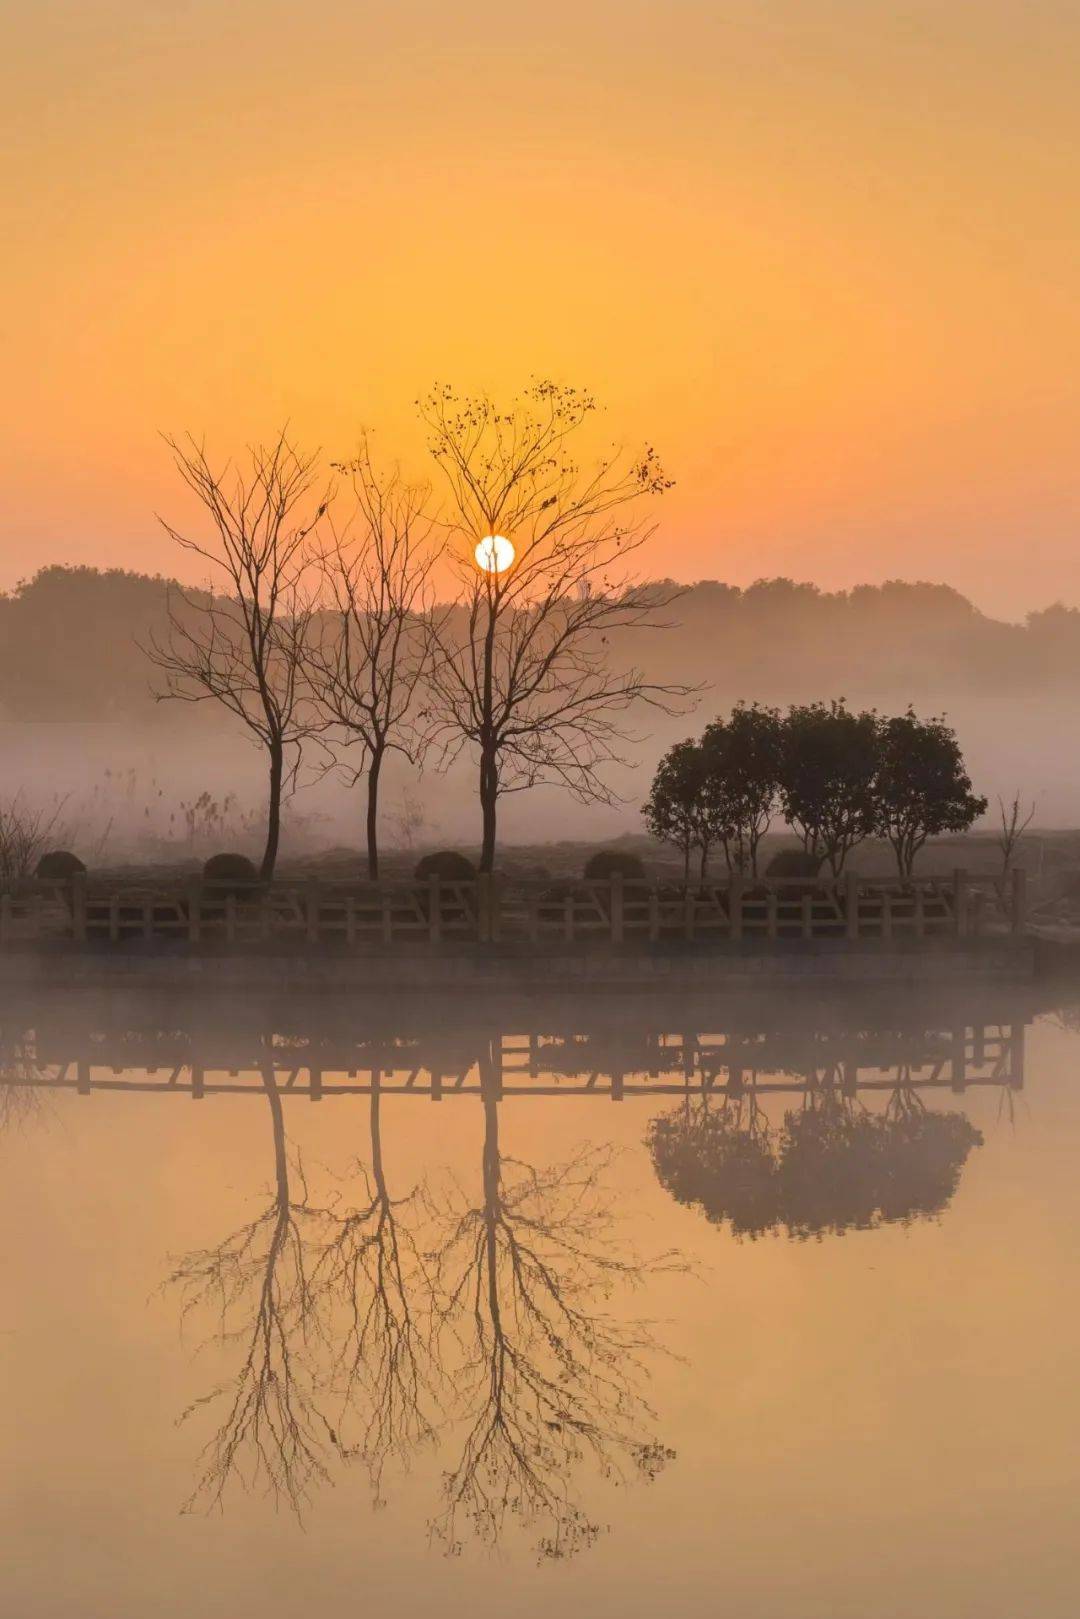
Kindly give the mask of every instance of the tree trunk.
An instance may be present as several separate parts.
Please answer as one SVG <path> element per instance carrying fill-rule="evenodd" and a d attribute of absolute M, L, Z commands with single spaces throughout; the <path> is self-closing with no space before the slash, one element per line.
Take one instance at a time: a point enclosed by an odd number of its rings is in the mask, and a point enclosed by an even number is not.
<path fill-rule="evenodd" d="M 498 789 L 498 779 L 497 762 L 494 753 L 484 752 L 481 757 L 480 770 L 480 798 L 482 813 L 482 844 L 479 870 L 484 873 L 491 873 L 494 868 L 496 841 L 496 816 Z"/>
<path fill-rule="evenodd" d="M 699 885 L 703 886 L 706 880 L 707 875 L 709 848 L 708 843 L 703 841 L 701 847 L 700 865 L 699 874 Z"/>
<path fill-rule="evenodd" d="M 378 792 L 383 753 L 381 749 L 373 753 L 367 779 L 366 837 L 368 877 L 373 880 L 378 878 Z"/>
<path fill-rule="evenodd" d="M 272 879 L 277 859 L 280 836 L 280 827 L 284 758 L 281 743 L 273 743 L 270 748 L 270 768 L 266 842 L 260 869 L 260 879 L 265 882 Z"/>

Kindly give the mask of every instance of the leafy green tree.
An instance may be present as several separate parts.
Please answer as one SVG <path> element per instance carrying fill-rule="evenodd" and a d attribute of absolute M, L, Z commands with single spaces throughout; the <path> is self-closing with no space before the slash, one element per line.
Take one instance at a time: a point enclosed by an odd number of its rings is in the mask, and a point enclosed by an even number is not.
<path fill-rule="evenodd" d="M 701 742 L 706 768 L 706 796 L 729 872 L 757 874 L 758 848 L 777 806 L 782 728 L 778 709 L 754 705 L 739 704 L 734 708 L 728 720 L 716 720 L 705 729 Z"/>
<path fill-rule="evenodd" d="M 648 829 L 656 838 L 677 848 L 683 856 L 684 882 L 689 882 L 690 860 L 694 849 L 701 849 L 703 870 L 706 864 L 713 834 L 710 828 L 707 799 L 708 777 L 706 757 L 700 745 L 690 738 L 673 745 L 660 761 L 643 812 Z"/>
<path fill-rule="evenodd" d="M 793 706 L 781 723 L 779 742 L 779 803 L 786 821 L 800 837 L 806 851 L 828 864 L 833 877 L 840 874 L 850 850 L 878 829 L 880 818 L 876 789 L 880 748 L 880 728 L 876 712 L 852 712 L 841 699 Z"/>
<path fill-rule="evenodd" d="M 930 836 L 965 831 L 987 808 L 987 799 L 974 794 L 955 733 L 940 716 L 921 721 L 910 708 L 905 714 L 881 721 L 879 729 L 879 757 L 876 790 L 879 830 L 892 846 L 901 879 L 910 878 L 916 856 Z"/>

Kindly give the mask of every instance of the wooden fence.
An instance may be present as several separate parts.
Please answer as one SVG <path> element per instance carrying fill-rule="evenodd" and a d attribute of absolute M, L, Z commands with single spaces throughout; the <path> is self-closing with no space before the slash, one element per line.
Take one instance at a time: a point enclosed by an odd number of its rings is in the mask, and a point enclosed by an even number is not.
<path fill-rule="evenodd" d="M 1025 931 L 1025 873 L 1015 870 L 1009 886 L 959 870 L 947 877 L 919 877 L 906 882 L 848 874 L 839 879 L 738 879 L 683 886 L 623 879 L 510 881 L 496 874 L 467 881 L 387 882 L 306 880 L 246 888 L 202 882 L 113 886 L 83 875 L 68 883 L 27 882 L 0 895 L 0 945 L 15 946 L 56 940 L 96 946 L 144 941 L 233 948 L 267 945 L 373 951 L 502 944 L 543 948 L 636 946 L 794 940 L 890 941 L 964 938 Z"/>

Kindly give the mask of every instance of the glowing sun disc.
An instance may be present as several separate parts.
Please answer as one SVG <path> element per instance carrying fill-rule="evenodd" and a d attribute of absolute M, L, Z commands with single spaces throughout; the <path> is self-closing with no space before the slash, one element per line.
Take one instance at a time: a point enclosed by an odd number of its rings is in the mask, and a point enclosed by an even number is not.
<path fill-rule="evenodd" d="M 484 572 L 498 574 L 507 570 L 514 561 L 515 553 L 512 543 L 503 535 L 488 535 L 481 539 L 475 549 L 474 555 L 477 566 Z"/>

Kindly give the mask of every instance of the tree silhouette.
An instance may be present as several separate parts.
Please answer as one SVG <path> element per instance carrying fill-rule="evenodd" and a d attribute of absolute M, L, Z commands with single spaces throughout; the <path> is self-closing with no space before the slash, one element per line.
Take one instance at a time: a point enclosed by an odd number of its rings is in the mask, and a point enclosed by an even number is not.
<path fill-rule="evenodd" d="M 419 404 L 430 450 L 448 489 L 447 550 L 459 590 L 455 606 L 434 618 L 427 709 L 428 733 L 448 765 L 467 749 L 477 754 L 482 822 L 481 871 L 493 870 L 499 796 L 543 784 L 560 785 L 581 801 L 613 801 L 602 772 L 629 739 L 623 717 L 636 704 L 664 708 L 687 687 L 648 679 L 636 668 L 619 668 L 612 657 L 616 632 L 660 626 L 658 614 L 678 593 L 676 589 L 643 591 L 626 571 L 627 561 L 645 542 L 650 532 L 635 513 L 636 503 L 671 486 L 650 446 L 632 457 L 613 450 L 586 472 L 573 459 L 575 439 L 595 407 L 588 394 L 549 382 L 537 382 L 504 412 L 485 398 L 458 397 L 450 388 L 437 389 Z M 473 554 L 479 540 L 500 534 L 513 542 L 515 561 L 502 572 L 477 566 Z"/>
<path fill-rule="evenodd" d="M 193 703 L 214 700 L 240 721 L 266 753 L 269 769 L 266 842 L 260 868 L 264 881 L 272 877 L 278 853 L 282 797 L 298 766 L 302 744 L 313 728 L 302 687 L 303 650 L 311 612 L 300 591 L 308 534 L 326 511 L 325 500 L 311 513 L 311 492 L 315 482 L 314 459 L 292 448 L 283 432 L 273 444 L 250 450 L 250 469 L 214 471 L 201 444 L 168 440 L 178 472 L 209 518 L 212 538 L 196 541 L 163 521 L 164 529 L 184 550 L 205 560 L 212 572 L 207 592 L 195 593 L 170 585 L 165 632 L 151 632 L 145 649 L 165 680 L 158 697 Z"/>
<path fill-rule="evenodd" d="M 879 736 L 877 716 L 871 712 L 852 713 L 841 700 L 792 706 L 782 722 L 779 752 L 779 801 L 785 819 L 800 837 L 807 853 L 827 862 L 834 877 L 839 875 L 851 849 L 875 832 L 879 820 L 875 788 L 879 759 Z"/>
<path fill-rule="evenodd" d="M 901 879 L 911 878 L 915 858 L 930 836 L 967 830 L 987 808 L 987 798 L 974 795 L 954 731 L 940 716 L 921 721 L 909 707 L 907 713 L 880 721 L 880 753 L 875 788 L 880 832 L 892 846 Z"/>
<path fill-rule="evenodd" d="M 424 510 L 426 491 L 406 484 L 398 474 L 383 474 L 375 467 L 366 439 L 355 459 L 340 468 L 350 474 L 356 502 L 356 521 L 333 536 L 318 555 L 326 600 L 305 645 L 305 668 L 326 726 L 349 747 L 358 747 L 362 754 L 352 779 L 367 776 L 366 836 L 368 877 L 378 877 L 378 799 L 382 768 L 388 752 L 397 751 L 415 763 L 421 750 L 421 736 L 412 723 L 418 694 L 427 666 L 428 643 L 424 628 L 430 607 L 430 578 L 439 550 L 431 542 L 431 522 Z"/>

